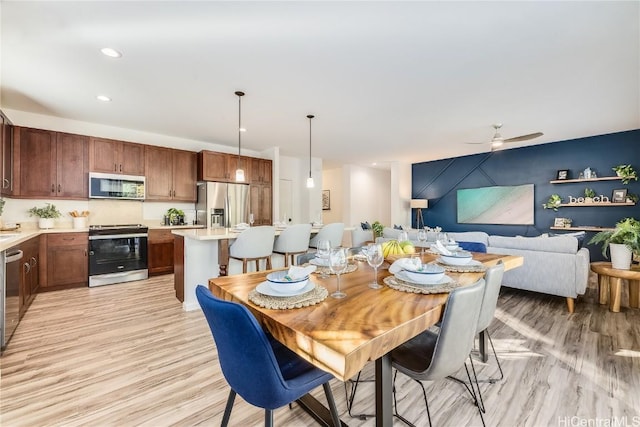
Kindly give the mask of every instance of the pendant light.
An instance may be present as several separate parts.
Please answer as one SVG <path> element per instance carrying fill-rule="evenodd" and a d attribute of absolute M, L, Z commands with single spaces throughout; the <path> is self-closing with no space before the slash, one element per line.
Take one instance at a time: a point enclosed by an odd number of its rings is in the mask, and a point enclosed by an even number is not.
<path fill-rule="evenodd" d="M 238 157 L 237 168 L 235 172 L 235 178 L 236 182 L 245 182 L 245 175 L 244 171 L 241 167 L 241 134 L 243 130 L 241 123 L 241 100 L 245 93 L 237 90 L 234 94 L 238 96 L 239 105 L 238 136 Z"/>
<path fill-rule="evenodd" d="M 314 117 L 314 115 L 306 115 L 309 120 L 309 177 L 307 178 L 307 182 L 306 184 L 307 188 L 314 188 L 314 181 L 312 177 L 311 166 L 311 121 Z"/>

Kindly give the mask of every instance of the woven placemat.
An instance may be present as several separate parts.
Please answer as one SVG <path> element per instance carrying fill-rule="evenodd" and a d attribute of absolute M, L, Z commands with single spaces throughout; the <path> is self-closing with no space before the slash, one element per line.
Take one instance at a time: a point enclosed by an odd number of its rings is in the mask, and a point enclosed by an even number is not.
<path fill-rule="evenodd" d="M 484 264 L 476 265 L 478 264 L 472 265 L 464 265 L 458 266 L 450 265 L 437 260 L 434 262 L 441 266 L 448 272 L 456 272 L 460 273 L 473 272 L 485 272 L 487 268 Z"/>
<path fill-rule="evenodd" d="M 305 307 L 317 304 L 327 298 L 328 292 L 326 288 L 316 284 L 314 289 L 303 294 L 287 297 L 280 297 L 265 295 L 260 293 L 255 289 L 249 292 L 248 299 L 256 305 L 269 309 L 291 309 Z"/>
<path fill-rule="evenodd" d="M 388 276 L 383 279 L 384 283 L 391 288 L 399 291 L 413 293 L 430 294 L 447 293 L 460 286 L 460 284 L 454 281 L 432 286 L 422 286 L 409 283 L 401 280 L 393 276 Z"/>
<path fill-rule="evenodd" d="M 330 275 L 334 274 L 329 267 L 323 266 L 318 266 L 316 270 L 315 270 L 313 274 L 322 274 L 322 273 Z M 346 269 L 342 274 L 346 274 L 351 273 L 357 270 L 358 267 L 357 264 L 349 264 Z M 306 266 L 310 264 L 308 264 L 303 264 L 303 266 Z"/>

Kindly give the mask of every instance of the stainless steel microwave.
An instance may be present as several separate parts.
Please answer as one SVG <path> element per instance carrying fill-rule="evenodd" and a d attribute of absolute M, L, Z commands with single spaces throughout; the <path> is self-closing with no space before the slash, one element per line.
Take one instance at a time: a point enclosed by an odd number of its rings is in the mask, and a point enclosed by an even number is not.
<path fill-rule="evenodd" d="M 96 198 L 118 199 L 139 200 L 145 200 L 145 176 L 138 176 L 111 174 L 91 172 L 89 175 L 89 198 Z"/>

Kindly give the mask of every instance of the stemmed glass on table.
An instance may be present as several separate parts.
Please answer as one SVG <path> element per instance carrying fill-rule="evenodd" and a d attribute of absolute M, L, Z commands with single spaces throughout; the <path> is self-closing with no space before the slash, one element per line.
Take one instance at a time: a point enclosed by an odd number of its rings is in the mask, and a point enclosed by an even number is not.
<path fill-rule="evenodd" d="M 317 246 L 316 257 L 326 261 L 326 265 L 321 266 L 320 273 L 320 278 L 323 279 L 329 278 L 326 271 L 326 267 L 328 267 L 329 262 L 329 257 L 331 248 L 329 240 L 318 240 Z"/>
<path fill-rule="evenodd" d="M 421 248 L 421 252 L 422 254 L 424 253 L 425 243 L 427 240 L 427 234 L 426 230 L 422 229 L 418 232 L 417 236 L 418 240 L 420 243 Z"/>
<path fill-rule="evenodd" d="M 332 272 L 336 275 L 337 279 L 337 290 L 331 294 L 332 297 L 338 299 L 346 297 L 346 293 L 342 292 L 340 289 L 340 275 L 346 271 L 348 264 L 347 250 L 344 248 L 334 248 L 330 250 L 329 261 L 329 266 Z"/>
<path fill-rule="evenodd" d="M 369 245 L 365 250 L 367 261 L 370 266 L 374 268 L 374 281 L 367 286 L 373 289 L 378 289 L 382 288 L 377 279 L 377 270 L 379 266 L 383 263 L 384 259 L 382 245 L 378 243 L 374 243 Z"/>
<path fill-rule="evenodd" d="M 253 226 L 254 222 L 254 215 L 255 214 L 251 213 L 249 215 L 249 220 L 250 226 Z"/>

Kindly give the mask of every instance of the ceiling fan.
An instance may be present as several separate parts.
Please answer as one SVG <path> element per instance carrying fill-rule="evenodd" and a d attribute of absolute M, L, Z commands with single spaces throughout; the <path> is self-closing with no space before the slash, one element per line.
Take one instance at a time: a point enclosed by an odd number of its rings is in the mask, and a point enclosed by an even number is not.
<path fill-rule="evenodd" d="M 501 146 L 505 143 L 525 141 L 539 137 L 543 135 L 542 131 L 510 138 L 505 138 L 500 134 L 500 130 L 502 127 L 502 123 L 498 123 L 491 126 L 495 129 L 495 134 L 489 143 L 491 144 L 491 149 L 493 150 Z M 469 142 L 466 144 L 484 144 L 487 142 Z"/>

